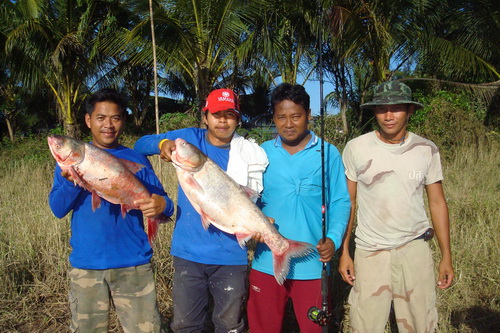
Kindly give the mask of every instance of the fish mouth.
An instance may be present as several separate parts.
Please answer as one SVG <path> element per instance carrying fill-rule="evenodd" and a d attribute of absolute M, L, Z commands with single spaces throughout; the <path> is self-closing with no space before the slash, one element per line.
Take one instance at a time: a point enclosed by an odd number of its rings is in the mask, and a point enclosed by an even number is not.
<path fill-rule="evenodd" d="M 68 155 L 64 157 L 62 155 L 55 151 L 54 146 L 61 146 L 57 143 L 57 139 L 53 137 L 50 136 L 46 139 L 48 139 L 49 149 L 56 160 L 59 163 L 63 164 L 69 156 L 70 155 Z"/>

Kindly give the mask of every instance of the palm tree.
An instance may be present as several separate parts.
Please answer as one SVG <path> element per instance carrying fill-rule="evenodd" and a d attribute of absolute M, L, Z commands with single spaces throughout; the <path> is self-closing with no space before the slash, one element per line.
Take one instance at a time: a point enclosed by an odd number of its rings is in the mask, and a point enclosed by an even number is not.
<path fill-rule="evenodd" d="M 392 78 L 401 67 L 415 68 L 420 76 L 462 81 L 466 79 L 475 82 L 498 80 L 500 34 L 498 12 L 495 1 L 490 0 L 470 1 L 451 1 L 418 0 L 395 2 L 379 0 L 325 0 L 323 6 L 329 10 L 330 54 L 327 55 L 336 81 L 342 85 L 338 94 L 345 96 L 345 92 L 358 99 L 354 101 L 356 105 L 364 103 L 369 87 Z M 355 117 L 359 126 L 363 126 L 368 117 L 355 106 L 352 110 L 358 113 Z M 345 72 L 350 79 L 345 81 Z M 484 92 L 484 87 L 479 88 Z M 345 84 L 350 81 L 350 85 Z"/>
<path fill-rule="evenodd" d="M 295 84 L 300 73 L 307 79 L 316 68 L 317 46 L 317 30 L 318 21 L 317 19 L 318 7 L 315 2 L 299 0 L 289 1 L 285 0 L 274 1 L 256 27 L 256 35 L 258 39 L 257 48 L 261 53 L 266 62 L 266 67 L 272 69 L 281 77 L 282 81 Z"/>
<path fill-rule="evenodd" d="M 78 125 L 76 121 L 76 114 L 88 90 L 87 85 L 101 72 L 104 61 L 98 50 L 100 36 L 98 32 L 106 31 L 103 27 L 109 26 L 113 20 L 109 17 L 117 5 L 94 0 L 85 1 L 61 0 L 50 1 L 46 0 L 15 1 L 9 14 L 13 17 L 11 24 L 6 35 L 6 52 L 11 64 L 13 73 L 29 89 L 33 91 L 42 87 L 47 87 L 52 93 L 56 102 L 58 115 L 64 126 L 65 133 L 72 136 L 78 135 Z"/>
<path fill-rule="evenodd" d="M 158 60 L 160 71 L 164 77 L 172 79 L 172 82 L 160 83 L 164 87 L 174 88 L 171 83 L 175 82 L 175 89 L 174 93 L 181 93 L 188 94 L 185 99 L 195 100 L 198 109 L 202 109 L 206 97 L 212 89 L 223 86 L 235 89 L 238 81 L 237 77 L 245 70 L 238 70 L 241 60 L 248 51 L 249 27 L 252 20 L 256 20 L 262 7 L 256 5 L 257 1 L 243 2 L 232 0 L 175 0 L 170 2 L 155 3 L 154 14 Z M 122 52 L 129 58 L 133 64 L 140 64 L 152 67 L 152 52 L 149 27 L 149 18 L 147 17 L 130 31 L 124 31 L 120 38 L 116 38 L 114 43 L 109 43 L 107 48 L 109 52 Z M 185 86 L 180 88 L 179 83 Z"/>
<path fill-rule="evenodd" d="M 478 83 L 496 81 L 500 79 L 500 8 L 497 1 L 489 0 L 463 1 L 449 1 L 442 1 L 436 12 L 436 17 L 427 28 L 425 38 L 420 45 L 422 49 L 422 55 L 417 70 L 424 75 L 430 74 L 434 78 L 464 82 Z"/>

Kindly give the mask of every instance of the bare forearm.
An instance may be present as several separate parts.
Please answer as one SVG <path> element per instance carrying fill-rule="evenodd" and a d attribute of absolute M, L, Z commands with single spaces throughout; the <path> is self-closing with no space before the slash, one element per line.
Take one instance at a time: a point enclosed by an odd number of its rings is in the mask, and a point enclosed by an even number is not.
<path fill-rule="evenodd" d="M 431 207 L 431 216 L 435 232 L 441 252 L 443 259 L 451 259 L 450 233 L 448 210 L 446 204 L 442 207 L 433 209 Z"/>
<path fill-rule="evenodd" d="M 429 201 L 429 207 L 433 224 L 440 248 L 442 257 L 439 265 L 439 269 L 437 281 L 437 286 L 441 289 L 445 289 L 451 286 L 454 277 L 454 273 L 452 264 L 450 244 L 450 233 L 448 208 L 446 202 L 441 182 L 437 182 L 426 186 L 426 189 Z"/>
<path fill-rule="evenodd" d="M 441 183 L 435 183 L 426 187 L 429 200 L 429 206 L 432 222 L 439 245 L 443 259 L 447 259 L 451 260 L 450 239 L 450 235 L 449 214 L 447 205 Z"/>
<path fill-rule="evenodd" d="M 349 246 L 352 233 L 354 228 L 355 220 L 356 205 L 357 187 L 357 183 L 349 180 L 347 180 L 347 185 L 350 197 L 351 202 L 351 206 L 349 219 L 345 234 L 343 240 L 341 248 L 342 248 L 342 254 L 349 254 Z"/>

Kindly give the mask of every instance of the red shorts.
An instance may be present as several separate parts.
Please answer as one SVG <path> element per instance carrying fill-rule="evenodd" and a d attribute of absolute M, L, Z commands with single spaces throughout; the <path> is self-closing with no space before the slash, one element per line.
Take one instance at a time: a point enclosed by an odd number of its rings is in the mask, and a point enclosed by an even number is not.
<path fill-rule="evenodd" d="M 286 280 L 282 286 L 277 283 L 274 276 L 251 269 L 249 277 L 249 295 L 247 307 L 248 322 L 251 333 L 281 333 L 285 310 L 288 299 L 292 299 L 295 315 L 301 332 L 322 332 L 322 327 L 309 319 L 308 314 L 309 309 L 314 306 L 320 309 L 322 305 L 321 286 L 321 279 L 309 280 Z"/>

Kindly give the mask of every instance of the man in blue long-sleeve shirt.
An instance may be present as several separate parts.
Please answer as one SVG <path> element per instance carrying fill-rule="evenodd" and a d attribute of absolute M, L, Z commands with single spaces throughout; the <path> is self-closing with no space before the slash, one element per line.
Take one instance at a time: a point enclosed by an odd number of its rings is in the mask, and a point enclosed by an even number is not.
<path fill-rule="evenodd" d="M 172 293 L 173 301 L 173 319 L 171 327 L 174 332 L 200 332 L 204 330 L 211 295 L 214 301 L 212 318 L 216 332 L 244 332 L 245 326 L 242 310 L 247 293 L 246 280 L 248 263 L 247 251 L 240 246 L 234 235 L 221 231 L 212 225 L 205 230 L 200 217 L 179 185 L 177 205 L 176 224 L 173 234 L 171 251 L 174 269 Z M 262 173 L 267 165 L 267 158 L 263 150 L 256 144 L 235 133 L 241 116 L 237 95 L 231 89 L 215 89 L 208 95 L 205 106 L 202 110 L 203 118 L 207 128 L 190 128 L 180 129 L 156 135 L 148 135 L 141 138 L 134 145 L 135 150 L 146 155 L 158 154 L 166 161 L 171 161 L 171 155 L 175 147 L 175 138 L 182 138 L 198 148 L 241 185 L 249 187 L 258 192 L 262 191 Z"/>
<path fill-rule="evenodd" d="M 72 315 L 71 328 L 72 332 L 108 332 L 110 301 L 111 297 L 121 324 L 127 332 L 161 332 L 161 322 L 156 302 L 156 292 L 153 273 L 150 263 L 153 252 L 144 229 L 143 216 L 152 217 L 162 213 L 169 217 L 174 212 L 173 203 L 164 191 L 149 162 L 144 156 L 118 143 L 125 124 L 126 103 L 114 89 L 102 89 L 87 99 L 85 120 L 92 133 L 92 144 L 119 158 L 128 160 L 146 166 L 135 174 L 153 195 L 149 198 L 135 201 L 140 210 L 131 210 L 122 218 L 120 205 L 113 204 L 103 199 L 99 208 L 92 212 L 92 193 L 74 184 L 73 179 L 69 173 L 56 166 L 53 186 L 49 196 L 49 203 L 55 217 L 62 218 L 72 211 L 71 225 L 70 284 L 70 306 Z"/>
<path fill-rule="evenodd" d="M 262 144 L 269 160 L 269 165 L 263 175 L 264 189 L 261 199 L 261 206 L 264 214 L 275 219 L 275 224 L 282 235 L 290 239 L 316 244 L 317 251 L 304 258 L 295 258 L 291 261 L 289 273 L 283 285 L 279 285 L 273 277 L 273 265 L 272 254 L 268 246 L 263 243 L 257 245 L 249 279 L 250 285 L 248 307 L 248 317 L 251 333 L 272 332 L 281 332 L 286 303 L 290 297 L 293 301 L 294 309 L 301 332 L 321 332 L 321 327 L 307 318 L 308 311 L 313 305 L 321 309 L 321 276 L 323 261 L 328 263 L 341 244 L 350 211 L 350 203 L 341 156 L 334 146 L 324 142 L 326 207 L 327 212 L 326 241 L 322 242 L 322 204 L 321 139 L 307 128 L 310 111 L 310 99 L 304 88 L 300 85 L 282 84 L 272 92 L 271 103 L 273 110 L 273 118 L 279 134 L 275 139 Z"/>

